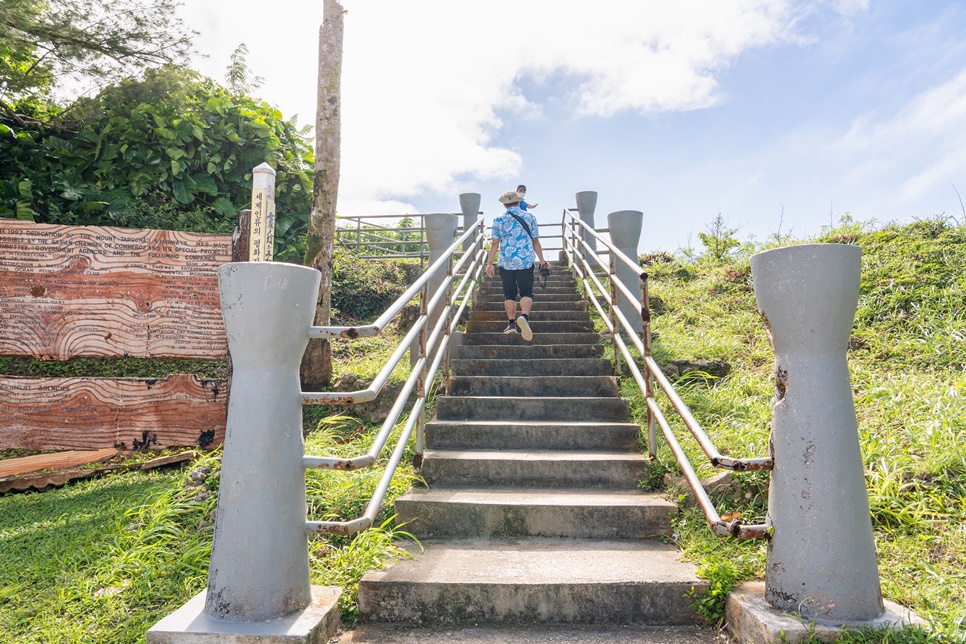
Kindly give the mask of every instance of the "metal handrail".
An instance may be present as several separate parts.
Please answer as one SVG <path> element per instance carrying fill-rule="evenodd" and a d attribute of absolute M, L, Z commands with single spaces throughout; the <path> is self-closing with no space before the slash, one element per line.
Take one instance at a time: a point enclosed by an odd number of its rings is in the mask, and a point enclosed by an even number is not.
<path fill-rule="evenodd" d="M 649 456 L 656 459 L 656 425 L 659 427 L 713 531 L 717 534 L 739 538 L 767 538 L 768 525 L 744 525 L 739 517 L 727 523 L 721 519 L 656 400 L 653 385 L 655 381 L 713 466 L 736 471 L 769 470 L 773 468 L 772 457 L 740 459 L 723 456 L 692 414 L 651 355 L 650 338 L 650 315 L 648 299 L 648 275 L 636 262 L 574 214 L 575 209 L 564 209 L 561 225 L 564 235 L 564 250 L 574 274 L 603 320 L 614 344 L 615 371 L 621 374 L 621 357 L 646 399 Z M 640 293 L 635 295 L 617 276 L 617 262 L 623 263 L 633 269 L 640 279 Z M 618 305 L 618 292 L 625 297 L 633 310 L 641 315 L 642 331 L 639 335 Z M 643 358 L 643 373 L 632 355 L 624 336 L 631 342 Z M 609 279 L 609 290 L 603 285 L 590 261 L 594 262 Z M 606 248 L 606 253 L 594 251 L 586 240 L 591 237 Z M 600 254 L 607 254 L 609 261 L 605 263 Z M 600 300 L 607 304 L 606 311 Z"/>
<path fill-rule="evenodd" d="M 305 469 L 355 470 L 376 464 L 405 408 L 411 394 L 415 391 L 416 399 L 405 426 L 394 447 L 385 471 L 362 517 L 349 521 L 307 521 L 305 525 L 308 535 L 329 534 L 350 534 L 369 528 L 376 519 L 396 469 L 415 428 L 416 432 L 416 454 L 421 455 L 424 446 L 425 404 L 442 364 L 442 382 L 448 387 L 451 337 L 470 298 L 479 283 L 484 264 L 484 227 L 482 222 L 460 235 L 413 285 L 406 290 L 373 324 L 357 327 L 310 327 L 309 338 L 349 338 L 372 337 L 382 332 L 416 294 L 420 294 L 420 315 L 367 389 L 350 392 L 330 392 L 302 393 L 303 405 L 330 403 L 355 403 L 371 401 L 378 396 L 407 350 L 418 350 L 418 356 L 409 375 L 368 451 L 364 454 L 352 457 L 303 456 L 302 462 Z M 443 270 L 446 274 L 435 293 L 429 294 L 430 281 Z M 454 260 L 464 242 L 471 242 L 470 247 L 454 265 Z M 453 281 L 462 269 L 462 278 L 454 290 Z M 438 319 L 429 330 L 429 320 L 437 313 Z"/>

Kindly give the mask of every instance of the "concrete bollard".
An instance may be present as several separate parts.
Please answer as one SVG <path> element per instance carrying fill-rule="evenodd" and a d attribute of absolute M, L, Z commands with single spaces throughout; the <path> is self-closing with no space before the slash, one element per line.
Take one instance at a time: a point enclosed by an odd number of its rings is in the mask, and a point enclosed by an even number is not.
<path fill-rule="evenodd" d="M 315 644 L 329 641 L 339 627 L 338 604 L 341 588 L 310 586 L 306 521 L 306 499 L 299 366 L 313 319 L 321 277 L 318 271 L 300 266 L 269 262 L 225 264 L 219 268 L 219 290 L 233 370 L 208 587 L 146 631 L 146 644 L 201 644 L 247 642 L 285 642 L 293 644 Z"/>
<path fill-rule="evenodd" d="M 765 598 L 772 607 L 819 623 L 872 621 L 884 613 L 869 507 L 846 355 L 859 295 L 861 253 L 859 247 L 837 244 L 810 244 L 765 251 L 750 258 L 754 290 L 775 354 L 776 394 L 773 409 L 772 437 L 775 466 L 771 476 L 767 521 L 774 528 L 767 552 Z"/>
<path fill-rule="evenodd" d="M 444 213 L 434 213 L 425 216 L 425 224 L 429 250 L 428 266 L 430 266 L 444 255 L 445 251 L 453 244 L 458 224 L 457 215 Z M 428 301 L 434 297 L 447 275 L 445 271 L 441 270 L 428 281 Z M 427 339 L 433 327 L 439 318 L 439 310 L 429 316 L 426 329 Z M 410 362 L 413 366 L 418 358 L 418 344 L 415 340 L 410 347 Z M 427 356 L 428 361 L 433 356 Z"/>
<path fill-rule="evenodd" d="M 481 195 L 478 193 L 463 193 L 459 195 L 459 200 L 463 218 L 463 230 L 464 232 L 477 225 L 479 216 L 481 201 Z M 461 249 L 466 253 L 473 245 L 473 241 L 466 241 Z"/>
<path fill-rule="evenodd" d="M 638 249 L 642 227 L 643 215 L 642 211 L 624 210 L 611 213 L 607 216 L 610 238 L 613 244 L 623 253 L 632 259 L 637 259 Z M 631 293 L 639 294 L 641 290 L 641 280 L 631 267 L 627 266 L 623 261 L 615 260 L 614 265 L 616 269 L 618 280 L 627 287 Z M 618 307 L 630 323 L 638 337 L 643 331 L 642 315 L 633 308 L 632 304 L 623 293 L 617 292 Z"/>
<path fill-rule="evenodd" d="M 219 267 L 219 284 L 222 308 L 232 361 L 233 372 L 205 613 L 222 620 L 269 621 L 306 608 L 311 600 L 307 539 L 305 531 L 306 502 L 299 365 L 307 343 L 307 330 L 312 324 L 320 281 L 319 271 L 295 265 L 270 263 L 232 263 Z"/>
<path fill-rule="evenodd" d="M 580 220 L 587 224 L 590 228 L 596 230 L 594 220 L 595 210 L 597 205 L 598 195 L 597 191 L 583 191 L 575 193 L 576 203 Z M 596 251 L 596 239 L 582 230 L 583 238 L 591 249 Z"/>

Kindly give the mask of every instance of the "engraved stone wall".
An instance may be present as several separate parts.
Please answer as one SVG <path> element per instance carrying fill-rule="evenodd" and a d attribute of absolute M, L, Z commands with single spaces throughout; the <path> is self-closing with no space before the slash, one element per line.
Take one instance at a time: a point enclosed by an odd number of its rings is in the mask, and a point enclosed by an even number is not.
<path fill-rule="evenodd" d="M 231 237 L 222 235 L 98 227 L 70 227 L 0 219 L 0 355 L 65 360 L 73 357 L 226 358 L 227 344 L 219 306 L 216 266 L 231 261 Z"/>
<path fill-rule="evenodd" d="M 73 227 L 0 219 L 0 356 L 18 356 L 46 360 L 65 360 L 76 357 L 103 357 L 227 359 L 228 351 L 218 294 L 217 266 L 232 261 L 232 237 L 223 235 L 100 227 Z M 0 376 L 0 448 L 50 449 L 151 448 L 186 445 L 208 448 L 220 445 L 224 439 L 228 383 L 222 380 L 199 380 L 193 376 L 174 375 L 162 380 L 138 378 L 17 378 Z"/>

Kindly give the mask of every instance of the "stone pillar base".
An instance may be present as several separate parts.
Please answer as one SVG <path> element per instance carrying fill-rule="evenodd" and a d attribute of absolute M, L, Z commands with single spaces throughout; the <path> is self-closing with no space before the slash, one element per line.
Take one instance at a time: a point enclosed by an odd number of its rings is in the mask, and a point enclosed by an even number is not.
<path fill-rule="evenodd" d="M 147 631 L 146 644 L 326 644 L 336 633 L 340 625 L 338 602 L 342 590 L 338 587 L 311 586 L 312 603 L 304 610 L 282 618 L 263 622 L 248 622 L 220 620 L 204 613 L 206 591 L 202 591 L 173 613 L 164 618 Z"/>
<path fill-rule="evenodd" d="M 765 582 L 748 582 L 733 590 L 727 601 L 726 614 L 728 629 L 740 644 L 769 644 L 783 642 L 794 644 L 808 641 L 813 638 L 831 643 L 841 637 L 843 628 L 857 629 L 866 627 L 881 628 L 891 627 L 896 628 L 926 624 L 914 612 L 893 602 L 884 599 L 886 612 L 877 619 L 870 621 L 830 624 L 814 622 L 802 622 L 798 617 L 777 610 L 765 600 Z"/>

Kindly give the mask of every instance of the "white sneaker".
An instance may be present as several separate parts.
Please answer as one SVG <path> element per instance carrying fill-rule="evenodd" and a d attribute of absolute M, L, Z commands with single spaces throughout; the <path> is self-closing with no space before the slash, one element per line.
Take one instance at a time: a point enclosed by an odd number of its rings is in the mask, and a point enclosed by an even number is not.
<path fill-rule="evenodd" d="M 525 341 L 531 341 L 533 337 L 533 333 L 526 317 L 521 316 L 517 318 L 516 323 L 521 332 L 522 336 Z"/>

